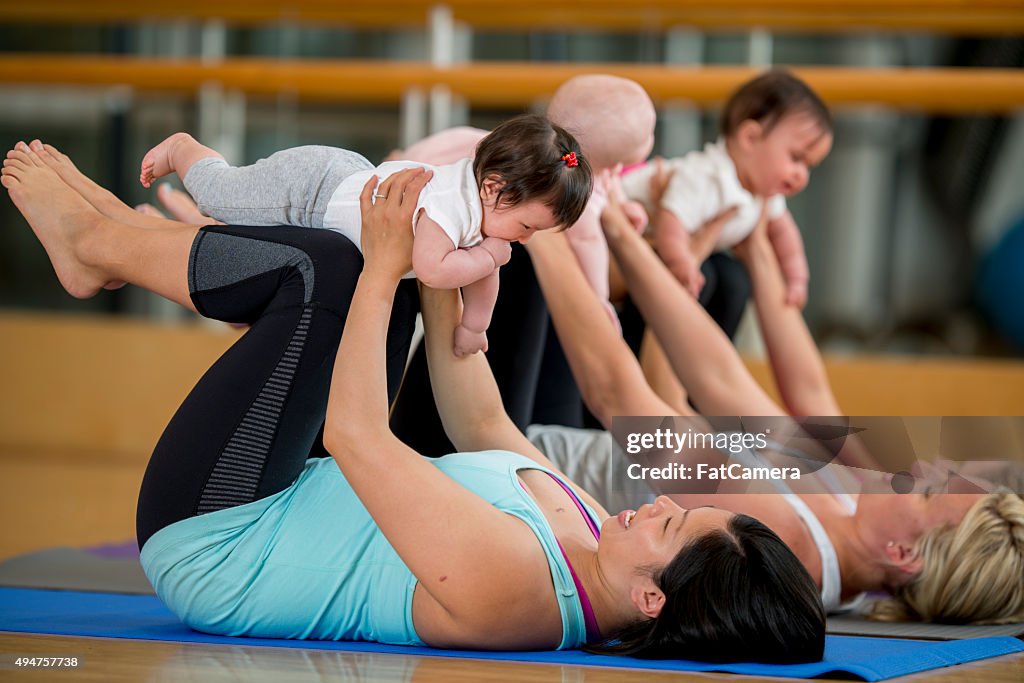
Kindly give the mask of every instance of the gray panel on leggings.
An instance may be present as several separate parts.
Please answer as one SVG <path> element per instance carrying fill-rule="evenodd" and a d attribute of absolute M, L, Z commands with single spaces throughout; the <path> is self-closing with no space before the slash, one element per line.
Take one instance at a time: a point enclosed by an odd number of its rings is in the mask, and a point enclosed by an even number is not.
<path fill-rule="evenodd" d="M 292 266 L 298 268 L 303 277 L 305 286 L 304 303 L 309 303 L 312 297 L 314 282 L 314 269 L 311 259 L 304 251 L 291 246 L 209 231 L 201 231 L 193 243 L 189 259 L 189 284 L 190 292 L 204 291 L 230 285 L 245 279 L 283 267 Z M 198 263 L 197 258 L 202 258 L 203 263 Z"/>
<path fill-rule="evenodd" d="M 309 331 L 313 308 L 305 307 L 288 345 L 270 376 L 225 445 L 201 494 L 196 512 L 201 514 L 245 504 L 257 500 L 257 492 L 266 460 L 272 449 L 280 422 Z"/>

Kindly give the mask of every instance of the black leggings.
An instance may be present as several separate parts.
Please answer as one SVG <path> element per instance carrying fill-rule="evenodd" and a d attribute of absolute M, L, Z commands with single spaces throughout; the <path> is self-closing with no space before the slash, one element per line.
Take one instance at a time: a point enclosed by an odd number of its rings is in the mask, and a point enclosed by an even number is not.
<path fill-rule="evenodd" d="M 348 239 L 332 231 L 286 227 L 208 227 L 200 230 L 193 244 L 188 265 L 188 283 L 192 301 L 203 316 L 252 326 L 202 377 L 174 415 L 155 448 L 142 482 L 137 511 L 137 535 L 140 548 L 157 531 L 182 519 L 255 501 L 285 489 L 298 477 L 308 457 L 323 457 L 322 430 L 335 357 L 362 262 L 362 255 Z M 413 279 L 399 285 L 387 340 L 388 395 L 394 398 L 409 348 L 418 301 Z"/>

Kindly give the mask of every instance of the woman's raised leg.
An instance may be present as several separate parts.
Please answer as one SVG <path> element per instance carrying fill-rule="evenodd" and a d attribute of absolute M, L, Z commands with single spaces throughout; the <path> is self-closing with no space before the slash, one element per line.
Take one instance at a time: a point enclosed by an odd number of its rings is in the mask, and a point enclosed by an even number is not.
<path fill-rule="evenodd" d="M 2 183 L 20 212 L 24 215 L 46 251 L 61 283 L 69 293 L 77 298 L 88 298 L 110 283 L 126 281 L 154 292 L 195 311 L 189 294 L 186 275 L 189 250 L 199 228 L 174 221 L 160 221 L 161 230 L 150 231 L 106 217 L 66 183 L 29 147 L 20 147 L 8 153 L 3 166 Z"/>
<path fill-rule="evenodd" d="M 116 221 L 130 225 L 151 229 L 166 227 L 165 220 L 137 211 L 120 200 L 117 196 L 82 173 L 75 165 L 69 157 L 53 146 L 36 139 L 29 143 L 19 142 L 12 151 L 8 153 L 8 157 L 13 156 L 13 151 L 34 152 L 42 162 L 50 168 L 67 184 L 102 214 Z M 200 218 L 194 221 L 187 221 L 188 224 L 202 225 L 214 223 L 212 220 Z"/>
<path fill-rule="evenodd" d="M 90 296 L 112 278 L 137 283 L 213 318 L 252 324 L 250 330 L 207 371 L 178 409 L 154 450 L 140 492 L 137 522 L 139 546 L 160 529 L 184 518 L 249 502 L 283 490 L 297 477 L 315 444 L 324 418 L 331 374 L 351 295 L 363 263 L 360 253 L 347 239 L 330 231 L 296 228 L 196 227 L 165 220 L 160 230 L 144 230 L 107 219 L 66 184 L 32 152 L 17 151 L 4 167 L 3 183 L 43 243 L 64 286 L 76 296 Z M 400 285 L 388 338 L 388 390 L 394 396 L 408 350 L 416 309 L 415 280 Z"/>

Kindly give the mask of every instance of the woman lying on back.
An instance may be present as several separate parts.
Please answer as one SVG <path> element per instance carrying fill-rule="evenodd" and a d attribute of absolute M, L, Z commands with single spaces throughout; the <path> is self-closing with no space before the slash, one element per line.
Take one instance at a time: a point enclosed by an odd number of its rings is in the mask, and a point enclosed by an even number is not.
<path fill-rule="evenodd" d="M 407 171 L 390 177 L 375 189 L 381 200 L 371 205 L 372 181 L 362 192 L 364 268 L 357 249 L 340 234 L 308 229 L 193 226 L 139 215 L 148 230 L 101 213 L 111 200 L 53 148 L 20 143 L 5 162 L 2 182 L 46 249 L 63 286 L 79 298 L 121 281 L 137 284 L 211 318 L 251 324 L 251 329 L 212 366 L 184 401 L 156 447 L 141 489 L 137 522 L 143 565 L 160 598 L 189 626 L 210 633 L 267 637 L 374 640 L 387 643 L 482 649 L 587 648 L 650 657 L 789 662 L 817 660 L 824 649 L 824 615 L 813 582 L 787 547 L 759 521 L 710 508 L 683 509 L 663 497 L 633 513 L 611 516 L 528 442 L 506 416 L 485 359 L 478 354 L 457 360 L 450 345 L 461 312 L 456 291 L 424 291 L 424 310 L 431 367 L 442 395 L 440 410 L 452 439 L 463 452 L 431 462 L 403 445 L 389 430 L 387 375 L 399 376 L 412 325 L 405 315 L 392 316 L 401 277 L 410 267 L 412 234 L 408 227 L 425 175 Z M 324 457 L 316 438 L 325 417 Z"/>

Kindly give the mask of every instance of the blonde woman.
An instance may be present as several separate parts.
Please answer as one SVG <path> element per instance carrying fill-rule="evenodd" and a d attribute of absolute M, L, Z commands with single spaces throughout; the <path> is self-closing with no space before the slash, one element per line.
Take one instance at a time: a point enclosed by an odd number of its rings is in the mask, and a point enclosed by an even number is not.
<path fill-rule="evenodd" d="M 820 588 L 827 609 L 836 609 L 866 591 L 888 590 L 895 599 L 878 607 L 881 617 L 983 623 L 1024 620 L 1024 501 L 1015 494 L 863 494 L 855 496 L 790 493 L 671 495 L 680 505 L 710 505 L 754 516 L 776 531 L 800 559 Z M 612 201 L 603 218 L 608 243 L 634 298 L 664 349 L 664 362 L 670 363 L 694 405 L 707 415 L 783 416 L 788 414 L 759 387 L 726 337 L 677 282 Z M 681 394 L 667 401 L 648 382 L 635 358 L 607 321 L 577 272 L 572 268 L 562 238 L 554 235 L 533 241 L 528 248 L 557 331 L 587 406 L 609 430 L 613 416 L 646 415 L 695 415 Z M 785 304 L 785 284 L 762 226 L 737 250 L 750 271 L 759 316 L 778 386 L 791 415 L 841 415 L 826 376 L 822 360 L 798 310 Z M 607 432 L 556 427 L 534 427 L 528 432 L 545 453 L 601 499 L 615 499 L 625 505 L 645 500 L 644 492 L 627 490 L 621 451 L 613 449 Z"/>

